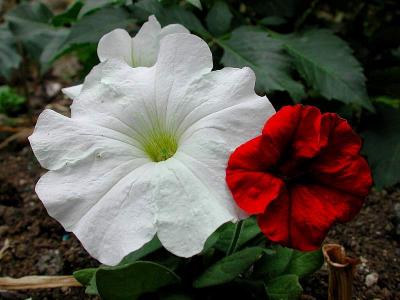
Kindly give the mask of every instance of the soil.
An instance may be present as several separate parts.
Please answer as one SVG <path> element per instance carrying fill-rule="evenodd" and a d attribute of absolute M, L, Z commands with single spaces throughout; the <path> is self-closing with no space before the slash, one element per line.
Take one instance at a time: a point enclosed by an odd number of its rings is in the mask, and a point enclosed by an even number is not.
<path fill-rule="evenodd" d="M 35 183 L 44 171 L 38 164 L 26 142 L 13 142 L 0 153 L 0 250 L 6 242 L 8 247 L 0 256 L 0 276 L 19 277 L 29 275 L 60 275 L 71 274 L 74 270 L 98 265 L 97 261 L 91 258 L 73 235 L 64 231 L 60 224 L 49 216 L 34 191 Z M 387 191 L 372 191 L 358 217 L 346 225 L 338 225 L 331 230 L 326 242 L 335 242 L 343 245 L 351 256 L 360 257 L 362 262 L 358 267 L 354 285 L 355 299 L 400 299 L 400 271 L 399 214 L 396 218 L 396 211 L 400 213 L 400 188 Z M 95 299 L 86 295 L 82 288 L 66 288 L 12 293 L 0 292 L 0 299 L 63 299 Z M 304 290 L 303 299 L 326 299 L 328 272 L 325 266 L 321 270 L 303 282 Z M 366 278 L 370 274 L 369 279 L 371 286 L 366 286 Z M 377 283 L 370 279 L 376 279 L 378 274 Z"/>

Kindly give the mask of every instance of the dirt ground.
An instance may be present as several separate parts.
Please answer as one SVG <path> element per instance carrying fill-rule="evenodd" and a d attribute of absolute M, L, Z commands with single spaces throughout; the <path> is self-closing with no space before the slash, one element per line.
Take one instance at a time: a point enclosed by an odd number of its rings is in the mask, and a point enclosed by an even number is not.
<path fill-rule="evenodd" d="M 96 266 L 97 262 L 89 256 L 72 234 L 66 233 L 58 223 L 47 215 L 46 211 L 34 191 L 34 186 L 43 171 L 36 161 L 28 145 L 20 142 L 10 144 L 6 149 L 0 152 L 0 250 L 0 275 L 16 277 L 38 274 L 54 275 L 69 274 L 80 268 Z M 390 191 L 372 192 L 358 217 L 349 224 L 336 226 L 330 233 L 327 242 L 337 242 L 343 245 L 353 257 L 361 257 L 362 263 L 358 268 L 355 284 L 355 299 L 400 299 L 400 246 L 399 242 L 400 226 L 400 189 L 394 189 Z M 0 299 L 25 299 L 31 297 L 35 299 L 90 299 L 81 288 L 58 289 L 9 293 L 0 290 Z M 328 274 L 326 268 L 302 282 L 305 289 L 303 299 L 326 299 Z"/>

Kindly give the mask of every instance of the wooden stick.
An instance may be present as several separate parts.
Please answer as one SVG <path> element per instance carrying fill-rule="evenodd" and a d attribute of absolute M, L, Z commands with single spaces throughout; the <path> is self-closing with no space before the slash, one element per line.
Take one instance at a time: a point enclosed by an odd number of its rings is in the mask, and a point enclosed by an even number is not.
<path fill-rule="evenodd" d="M 4 277 L 0 277 L 0 290 L 14 290 L 37 289 L 51 288 L 70 287 L 81 287 L 82 285 L 72 276 L 28 276 L 19 278 Z"/>
<path fill-rule="evenodd" d="M 349 258 L 351 257 L 346 256 L 345 250 L 342 246 L 335 244 L 327 244 L 322 247 L 323 253 L 329 269 L 329 279 L 328 296 L 328 300 L 352 300 L 352 294 L 353 278 L 355 270 L 356 265 L 360 263 L 360 259 Z"/>

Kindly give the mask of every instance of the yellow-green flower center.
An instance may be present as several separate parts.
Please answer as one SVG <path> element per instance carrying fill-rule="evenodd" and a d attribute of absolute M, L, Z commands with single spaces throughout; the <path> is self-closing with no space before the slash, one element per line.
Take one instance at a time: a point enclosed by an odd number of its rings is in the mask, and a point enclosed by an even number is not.
<path fill-rule="evenodd" d="M 178 147 L 178 139 L 172 134 L 168 132 L 164 131 L 159 131 L 157 130 L 148 135 L 146 139 L 143 143 L 143 148 L 145 152 L 150 158 L 152 161 L 157 162 L 164 161 L 168 159 L 173 156 L 176 152 Z"/>

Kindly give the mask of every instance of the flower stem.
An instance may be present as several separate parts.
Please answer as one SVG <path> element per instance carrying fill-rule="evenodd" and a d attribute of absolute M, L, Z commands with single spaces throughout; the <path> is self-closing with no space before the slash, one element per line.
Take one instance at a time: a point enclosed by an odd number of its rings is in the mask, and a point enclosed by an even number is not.
<path fill-rule="evenodd" d="M 243 220 L 241 220 L 237 222 L 235 228 L 230 245 L 227 251 L 226 256 L 229 256 L 234 253 L 237 247 L 237 243 L 239 239 L 243 225 Z"/>

